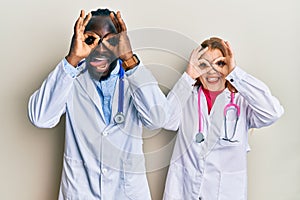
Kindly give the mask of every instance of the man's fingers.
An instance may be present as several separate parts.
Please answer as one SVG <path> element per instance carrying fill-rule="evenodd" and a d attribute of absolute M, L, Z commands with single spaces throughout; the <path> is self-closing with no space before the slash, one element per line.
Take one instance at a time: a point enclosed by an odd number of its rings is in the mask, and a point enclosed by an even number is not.
<path fill-rule="evenodd" d="M 84 18 L 85 14 L 85 11 L 83 10 L 81 10 L 80 15 L 81 18 Z"/>
<path fill-rule="evenodd" d="M 124 20 L 122 19 L 120 11 L 118 11 L 117 14 L 117 19 L 121 29 L 121 31 L 127 31 L 127 30 Z"/>
<path fill-rule="evenodd" d="M 84 33 L 84 39 L 87 39 L 89 37 L 93 37 L 94 39 L 95 42 L 97 39 L 98 43 L 100 39 L 99 35 L 95 34 L 97 33 L 91 32 L 88 32 Z"/>
<path fill-rule="evenodd" d="M 121 32 L 121 28 L 118 22 L 114 13 L 112 11 L 110 14 L 110 17 L 118 33 Z"/>
<path fill-rule="evenodd" d="M 107 40 L 103 40 L 102 43 L 104 46 L 110 50 L 114 49 L 114 45 L 113 47 Z"/>
<path fill-rule="evenodd" d="M 95 38 L 99 38 L 101 37 L 97 34 L 93 32 L 87 32 L 84 34 L 85 38 L 86 38 L 90 36 L 94 37 Z"/>
<path fill-rule="evenodd" d="M 82 26 L 85 28 L 88 23 L 90 20 L 92 16 L 92 14 L 91 13 L 87 13 L 89 14 L 85 16 L 87 17 L 84 18 Z"/>
<path fill-rule="evenodd" d="M 77 20 L 75 24 L 74 31 L 75 34 L 79 34 L 80 32 L 81 27 L 83 22 L 83 18 L 80 16 Z"/>

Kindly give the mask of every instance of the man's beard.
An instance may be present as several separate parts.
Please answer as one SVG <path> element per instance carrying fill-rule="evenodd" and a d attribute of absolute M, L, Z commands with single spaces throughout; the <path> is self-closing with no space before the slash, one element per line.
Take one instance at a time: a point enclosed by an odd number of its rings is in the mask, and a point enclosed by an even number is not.
<path fill-rule="evenodd" d="M 89 73 L 92 79 L 93 78 L 95 80 L 99 81 L 106 80 L 108 79 L 111 73 L 115 68 L 117 64 L 118 59 L 116 59 L 110 63 L 109 68 L 107 72 L 97 72 L 95 68 L 93 66 L 89 66 L 89 64 L 87 68 Z"/>

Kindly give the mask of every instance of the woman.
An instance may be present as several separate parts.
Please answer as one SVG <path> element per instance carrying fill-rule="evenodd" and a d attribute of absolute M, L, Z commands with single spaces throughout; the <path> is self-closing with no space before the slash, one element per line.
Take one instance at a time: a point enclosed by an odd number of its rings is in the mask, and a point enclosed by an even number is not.
<path fill-rule="evenodd" d="M 269 88 L 263 83 L 235 65 L 233 52 L 229 43 L 217 38 L 211 38 L 206 40 L 196 49 L 192 52 L 187 69 L 168 95 L 168 100 L 172 109 L 172 117 L 166 125 L 166 129 L 179 131 L 177 137 L 167 178 L 164 196 L 164 200 L 186 199 L 191 200 L 195 199 L 214 200 L 242 200 L 247 199 L 247 154 L 249 150 L 248 139 L 248 130 L 252 128 L 260 128 L 274 123 L 284 112 L 282 107 L 277 99 L 271 95 Z"/>

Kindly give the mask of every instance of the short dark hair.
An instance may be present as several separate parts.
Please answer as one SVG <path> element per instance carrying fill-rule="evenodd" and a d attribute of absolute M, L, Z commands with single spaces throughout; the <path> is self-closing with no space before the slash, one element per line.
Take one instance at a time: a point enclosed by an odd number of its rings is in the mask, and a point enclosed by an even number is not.
<path fill-rule="evenodd" d="M 110 16 L 110 13 L 114 13 L 114 15 L 116 15 L 115 12 L 108 9 L 107 8 L 103 9 L 100 8 L 94 11 L 91 11 L 92 16 Z"/>

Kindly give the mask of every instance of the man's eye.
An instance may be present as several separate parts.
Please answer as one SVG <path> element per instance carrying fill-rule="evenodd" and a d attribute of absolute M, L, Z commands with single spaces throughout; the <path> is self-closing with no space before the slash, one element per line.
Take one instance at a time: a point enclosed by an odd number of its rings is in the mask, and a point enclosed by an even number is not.
<path fill-rule="evenodd" d="M 113 46 L 117 46 L 119 41 L 117 37 L 114 37 L 110 38 L 107 40 L 109 44 Z"/>
<path fill-rule="evenodd" d="M 91 36 L 89 36 L 89 37 L 85 39 L 85 43 L 89 45 L 93 44 L 95 40 L 95 37 Z"/>

